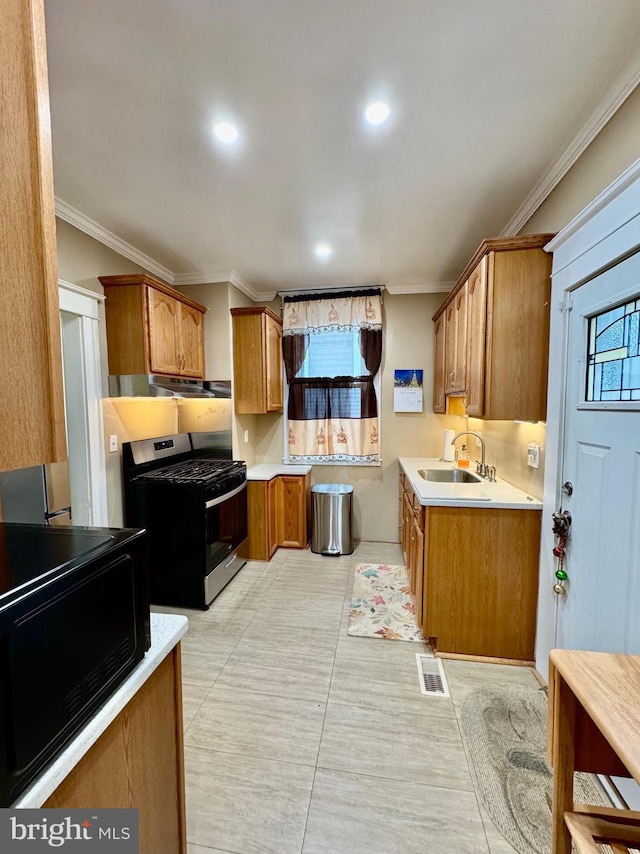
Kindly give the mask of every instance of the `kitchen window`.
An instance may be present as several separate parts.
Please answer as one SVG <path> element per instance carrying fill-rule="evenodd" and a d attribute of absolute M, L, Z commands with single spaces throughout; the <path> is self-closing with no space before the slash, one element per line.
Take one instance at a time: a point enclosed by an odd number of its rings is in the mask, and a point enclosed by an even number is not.
<path fill-rule="evenodd" d="M 285 459 L 291 463 L 380 465 L 379 438 L 379 372 L 382 348 L 382 306 L 379 288 L 364 290 L 285 297 L 283 311 L 283 353 L 287 380 L 286 435 Z"/>

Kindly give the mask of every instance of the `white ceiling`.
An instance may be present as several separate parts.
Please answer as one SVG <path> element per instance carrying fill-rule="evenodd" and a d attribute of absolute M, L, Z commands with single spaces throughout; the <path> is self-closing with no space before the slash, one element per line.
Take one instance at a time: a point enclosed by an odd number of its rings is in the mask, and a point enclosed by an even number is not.
<path fill-rule="evenodd" d="M 516 230 L 640 77 L 640 3 L 634 0 L 221 0 L 46 0 L 55 183 L 58 213 L 173 282 L 214 281 L 235 272 L 236 279 L 251 295 L 269 298 L 276 290 L 377 283 L 399 292 L 438 290 L 455 280 L 482 238 Z M 222 117 L 238 124 L 243 139 L 233 152 L 221 152 L 211 137 L 211 125 Z M 367 100 L 388 99 L 393 114 L 385 129 L 365 128 L 360 114 Z M 332 244 L 333 258 L 319 262 L 311 251 L 318 240 Z"/>

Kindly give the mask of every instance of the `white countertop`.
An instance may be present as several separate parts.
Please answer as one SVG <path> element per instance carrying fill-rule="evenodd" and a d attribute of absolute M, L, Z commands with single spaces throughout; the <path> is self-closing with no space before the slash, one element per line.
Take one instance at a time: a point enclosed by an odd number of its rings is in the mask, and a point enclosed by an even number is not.
<path fill-rule="evenodd" d="M 128 677 L 66 746 L 43 770 L 33 783 L 20 796 L 11 806 L 19 808 L 40 808 L 43 804 L 78 763 L 176 645 L 187 631 L 188 623 L 187 616 L 151 613 L 151 646 L 145 656 Z"/>
<path fill-rule="evenodd" d="M 481 483 L 473 484 L 432 482 L 424 479 L 418 474 L 419 469 L 453 469 L 455 465 L 433 458 L 399 458 L 399 465 L 410 481 L 411 485 L 421 504 L 425 506 L 490 507 L 498 509 L 528 509 L 541 510 L 543 505 L 541 501 L 499 478 L 494 483 L 483 479 Z M 475 474 L 475 463 L 471 463 L 468 471 Z"/>
<path fill-rule="evenodd" d="M 291 464 L 282 463 L 278 464 L 260 464 L 251 466 L 247 468 L 247 480 L 265 481 L 270 480 L 279 475 L 305 475 L 311 471 L 311 465 Z"/>

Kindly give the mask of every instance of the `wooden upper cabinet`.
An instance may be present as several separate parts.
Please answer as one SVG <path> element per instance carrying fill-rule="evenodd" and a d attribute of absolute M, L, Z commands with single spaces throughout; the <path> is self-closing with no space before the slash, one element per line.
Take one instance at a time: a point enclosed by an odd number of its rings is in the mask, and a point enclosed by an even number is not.
<path fill-rule="evenodd" d="M 447 307 L 445 315 L 445 394 L 462 394 L 466 388 L 466 351 L 467 317 L 466 284 L 456 292 L 455 297 Z"/>
<path fill-rule="evenodd" d="M 186 376 L 197 378 L 204 377 L 205 368 L 204 363 L 204 314 L 199 310 L 180 301 L 179 306 L 180 333 L 183 361 L 181 373 Z"/>
<path fill-rule="evenodd" d="M 470 276 L 467 285 L 467 319 L 468 323 L 467 334 L 466 371 L 466 413 L 479 418 L 484 415 L 484 390 L 485 372 L 484 368 L 486 337 L 487 264 L 487 259 L 485 255 L 481 260 Z"/>
<path fill-rule="evenodd" d="M 0 422 L 0 470 L 28 467 L 66 459 L 66 453 L 55 222 L 43 0 L 7 0 L 3 4 L 0 32 L 0 54 L 2 58 L 2 94 L 3 130 L 0 136 L 0 182 L 3 208 L 0 262 Z"/>
<path fill-rule="evenodd" d="M 487 240 L 482 243 L 455 286 L 433 319 L 436 325 L 444 316 L 447 339 L 450 332 L 449 317 L 456 318 L 458 302 L 464 297 L 466 320 L 465 349 L 465 397 L 467 414 L 493 420 L 521 420 L 542 421 L 546 419 L 546 401 L 552 256 L 542 248 L 553 238 L 553 233 Z M 461 350 L 455 343 L 447 345 L 447 361 L 453 351 L 459 359 Z M 446 394 L 460 393 L 459 384 L 446 383 Z"/>
<path fill-rule="evenodd" d="M 204 318 L 207 308 L 146 273 L 133 275 L 99 277 L 105 291 L 105 312 L 106 316 L 109 374 L 116 375 L 156 374 L 204 379 Z"/>
<path fill-rule="evenodd" d="M 446 413 L 445 377 L 445 356 L 446 350 L 445 321 L 445 315 L 441 314 L 434 323 L 434 366 L 433 389 L 433 411 L 436 413 Z"/>
<path fill-rule="evenodd" d="M 283 405 L 282 360 L 282 322 L 278 319 L 274 319 L 267 314 L 265 318 L 266 336 L 266 377 L 265 381 L 267 393 L 267 411 L 282 411 Z"/>
<path fill-rule="evenodd" d="M 263 306 L 230 309 L 233 319 L 234 400 L 235 410 L 238 414 L 258 414 L 283 411 L 282 372 L 282 320 L 268 308 Z"/>
<path fill-rule="evenodd" d="M 150 373 L 169 374 L 177 375 L 180 370 L 179 318 L 178 311 L 179 303 L 172 297 L 154 288 L 147 288 L 146 292 L 147 300 L 149 335 L 149 349 Z M 107 299 L 112 298 L 108 294 Z"/>

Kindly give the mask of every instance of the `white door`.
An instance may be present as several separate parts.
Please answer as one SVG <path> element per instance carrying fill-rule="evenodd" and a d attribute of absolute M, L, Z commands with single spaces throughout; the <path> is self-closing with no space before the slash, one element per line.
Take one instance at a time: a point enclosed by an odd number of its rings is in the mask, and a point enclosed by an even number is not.
<path fill-rule="evenodd" d="M 572 521 L 564 568 L 568 575 L 565 595 L 560 597 L 555 645 L 559 647 L 640 654 L 640 355 L 638 344 L 640 313 L 640 254 L 634 255 L 573 291 L 569 319 L 564 452 L 561 483 L 571 483 L 573 494 L 563 496 L 563 508 L 571 513 Z M 589 345 L 594 355 L 588 358 Z"/>

